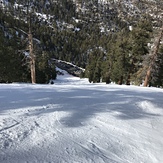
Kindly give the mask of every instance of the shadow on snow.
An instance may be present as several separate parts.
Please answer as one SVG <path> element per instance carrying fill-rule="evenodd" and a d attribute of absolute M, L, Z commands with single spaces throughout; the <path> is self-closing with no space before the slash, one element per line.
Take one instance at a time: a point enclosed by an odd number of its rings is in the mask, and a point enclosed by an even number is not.
<path fill-rule="evenodd" d="M 77 127 L 81 126 L 98 113 L 105 113 L 109 115 L 111 113 L 119 113 L 114 115 L 115 117 L 123 120 L 147 118 L 153 116 L 159 116 L 159 114 L 148 111 L 148 107 L 146 111 L 140 107 L 139 104 L 144 101 L 150 102 L 154 107 L 158 107 L 160 109 L 163 104 L 162 100 L 163 96 L 156 92 L 147 92 L 145 91 L 141 92 L 133 90 L 127 89 L 123 90 L 123 88 L 119 87 L 115 89 L 109 88 L 109 85 L 107 90 L 100 86 L 98 88 L 90 85 L 85 87 L 80 88 L 79 87 L 57 89 L 57 87 L 53 87 L 50 89 L 31 89 L 33 88 L 23 90 L 23 89 L 12 90 L 6 89 L 0 91 L 4 91 L 3 96 L 0 97 L 0 107 L 1 107 L 0 111 L 0 115 L 5 114 L 7 110 L 24 108 L 29 109 L 28 116 L 32 116 L 51 113 L 56 111 L 58 112 L 63 111 L 67 113 L 66 116 L 61 118 L 59 122 L 67 127 Z M 29 110 L 32 108 L 34 110 Z M 157 97 L 157 103 L 156 101 Z"/>

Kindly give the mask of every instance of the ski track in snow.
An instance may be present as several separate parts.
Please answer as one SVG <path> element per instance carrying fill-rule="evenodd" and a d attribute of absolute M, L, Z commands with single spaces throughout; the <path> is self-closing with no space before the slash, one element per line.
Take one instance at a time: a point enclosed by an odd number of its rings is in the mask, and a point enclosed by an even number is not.
<path fill-rule="evenodd" d="M 159 163 L 163 162 L 163 158 L 162 154 L 163 148 L 163 133 L 162 129 L 163 123 L 163 90 L 156 88 L 147 88 L 132 86 L 125 86 L 98 84 L 90 84 L 85 80 L 65 75 L 57 79 L 54 85 L 13 84 L 0 84 L 0 163 Z"/>

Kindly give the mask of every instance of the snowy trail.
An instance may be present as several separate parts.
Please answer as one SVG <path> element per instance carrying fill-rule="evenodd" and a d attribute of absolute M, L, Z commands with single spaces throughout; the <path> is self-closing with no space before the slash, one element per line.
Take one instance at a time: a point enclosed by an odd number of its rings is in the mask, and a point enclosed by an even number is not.
<path fill-rule="evenodd" d="M 0 84 L 0 163 L 62 163 L 148 163 L 159 163 L 163 162 L 163 132 L 162 128 L 163 124 L 163 90 L 155 88 L 146 88 L 131 86 L 125 86 L 98 84 L 90 84 L 84 80 L 80 80 L 67 75 L 57 80 L 54 85 L 8 84 Z"/>

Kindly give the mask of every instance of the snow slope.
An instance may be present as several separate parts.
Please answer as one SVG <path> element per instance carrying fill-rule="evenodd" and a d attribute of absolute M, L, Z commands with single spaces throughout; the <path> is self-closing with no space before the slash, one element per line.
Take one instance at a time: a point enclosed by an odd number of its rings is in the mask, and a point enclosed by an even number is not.
<path fill-rule="evenodd" d="M 156 88 L 147 88 L 132 86 L 124 86 L 100 84 L 89 84 L 86 79 L 80 79 L 69 75 L 59 76 L 54 85 L 15 84 L 0 84 L 0 163 L 163 163 L 163 132 L 162 128 L 163 124 L 163 90 Z"/>

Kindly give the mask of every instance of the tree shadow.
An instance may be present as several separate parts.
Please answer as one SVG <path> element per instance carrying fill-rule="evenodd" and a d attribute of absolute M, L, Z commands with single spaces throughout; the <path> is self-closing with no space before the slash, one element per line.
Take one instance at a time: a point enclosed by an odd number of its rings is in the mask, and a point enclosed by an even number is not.
<path fill-rule="evenodd" d="M 86 98 L 78 98 L 82 95 L 78 95 L 72 99 L 72 97 L 69 98 L 69 103 L 64 107 L 64 111 L 68 111 L 72 113 L 70 115 L 60 119 L 61 124 L 62 124 L 68 127 L 76 127 L 83 126 L 87 120 L 88 120 L 95 116 L 99 113 L 104 113 L 109 115 L 111 113 L 119 113 L 115 115 L 114 116 L 118 119 L 125 120 L 129 120 L 146 118 L 154 116 L 162 116 L 158 113 L 150 112 L 150 109 L 148 108 L 146 110 L 140 107 L 139 104 L 142 103 L 146 102 L 152 104 L 149 107 L 157 107 L 160 109 L 162 105 L 162 103 L 160 103 L 158 107 L 155 98 L 156 96 L 157 98 L 157 93 L 146 93 L 138 92 L 134 93 L 131 91 L 123 91 L 122 95 L 122 90 L 110 91 L 111 90 L 103 91 L 96 91 L 96 93 L 92 93 L 92 91 L 90 91 L 84 90 Z M 87 98 L 88 94 L 91 97 Z M 84 96 L 83 93 L 82 96 Z M 149 98 L 150 95 L 150 100 Z M 146 107 L 148 106 L 143 106 Z"/>
<path fill-rule="evenodd" d="M 82 85 L 81 89 L 79 86 L 70 87 L 72 86 L 65 87 L 63 86 L 57 89 L 57 86 L 53 86 L 50 88 L 45 86 L 45 88 L 39 89 L 31 87 L 23 90 L 23 88 L 19 89 L 12 90 L 4 89 L 4 93 L 1 97 L 0 107 L 1 106 L 0 114 L 4 113 L 8 110 L 24 108 L 29 108 L 28 116 L 33 116 L 55 112 L 59 112 L 63 111 L 67 113 L 65 117 L 61 117 L 59 120 L 61 124 L 67 127 L 79 127 L 85 125 L 87 121 L 94 117 L 97 113 L 105 113 L 109 115 L 111 113 L 119 113 L 114 116 L 118 119 L 127 120 L 147 118 L 153 116 L 160 116 L 159 112 L 151 112 L 149 108 L 144 109 L 138 105 L 144 101 L 152 105 L 144 106 L 145 107 L 156 107 L 156 109 L 162 109 L 163 104 L 162 100 L 163 94 L 154 91 L 150 91 L 150 89 L 142 91 L 138 90 L 129 89 L 130 87 L 124 90 L 124 87 L 117 86 L 113 87 L 102 85 L 85 85 L 85 89 Z M 32 106 L 34 110 L 30 110 Z"/>

